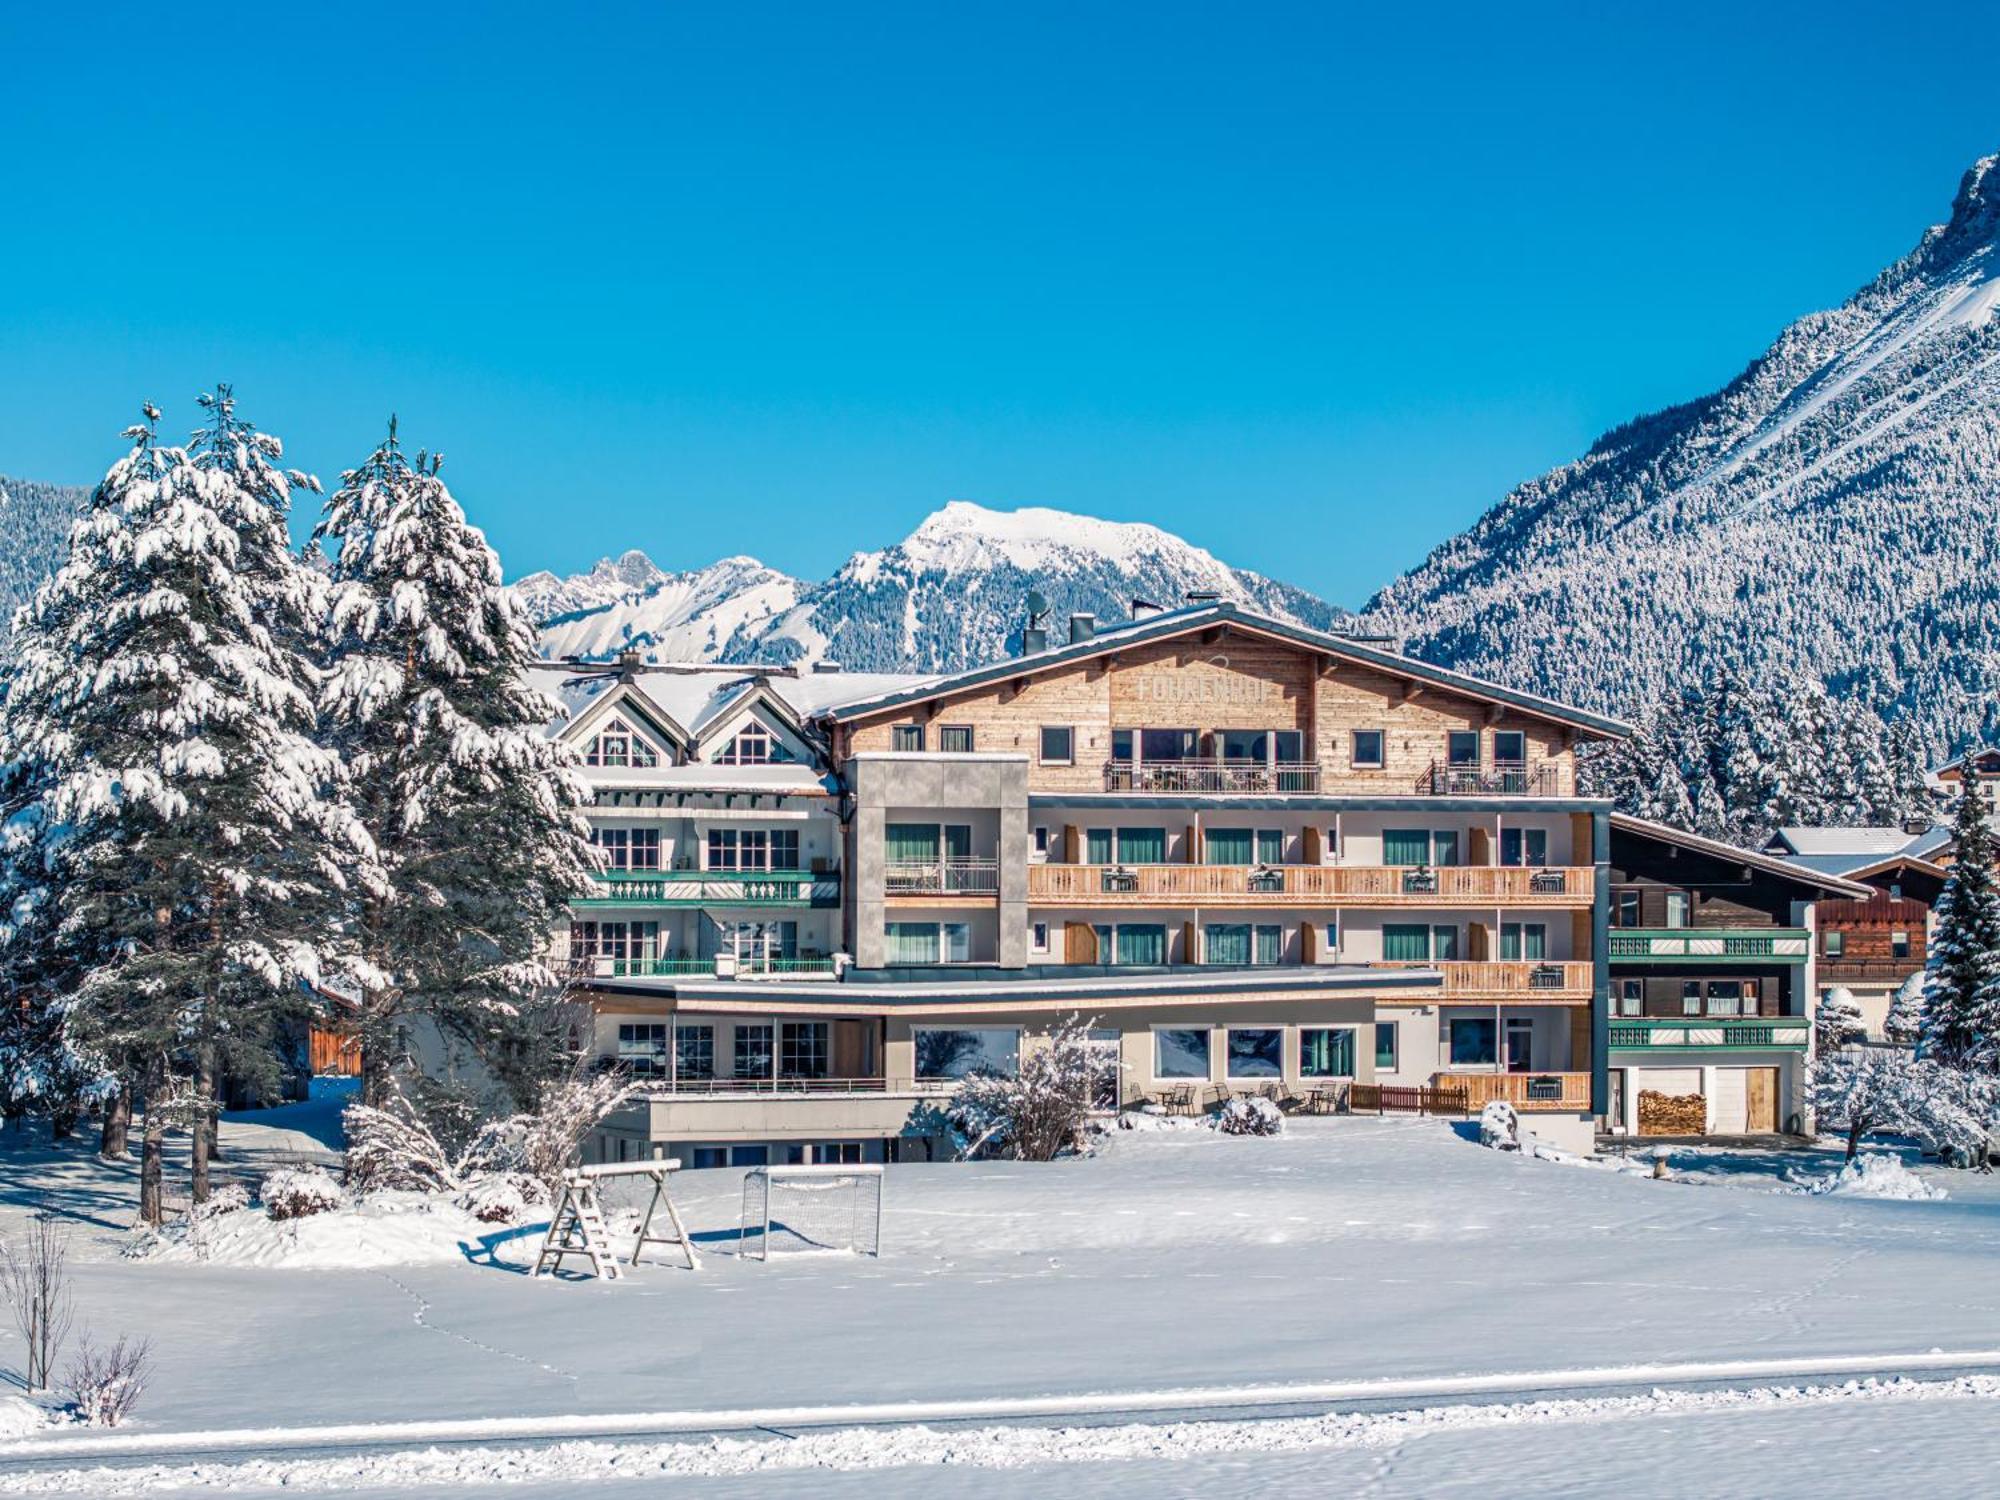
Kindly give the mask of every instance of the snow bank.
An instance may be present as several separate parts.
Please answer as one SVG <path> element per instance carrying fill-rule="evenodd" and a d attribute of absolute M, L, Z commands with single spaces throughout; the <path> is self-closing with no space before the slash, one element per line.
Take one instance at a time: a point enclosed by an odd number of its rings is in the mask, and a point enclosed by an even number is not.
<path fill-rule="evenodd" d="M 136 1257 L 150 1260 L 302 1270 L 357 1269 L 453 1261 L 484 1252 L 482 1243 L 496 1235 L 495 1227 L 448 1199 L 411 1193 L 377 1193 L 327 1212 L 278 1222 L 258 1213 L 233 1213 L 194 1226 L 174 1225 L 137 1248 Z"/>
<path fill-rule="evenodd" d="M 47 1409 L 20 1395 L 0 1396 L 0 1441 L 31 1436 L 50 1424 L 54 1419 Z"/>
<path fill-rule="evenodd" d="M 1880 1153 L 1867 1153 L 1848 1163 L 1832 1176 L 1795 1181 L 1795 1190 L 1810 1195 L 1835 1195 L 1913 1201 L 1938 1201 L 1949 1197 L 1947 1189 L 1926 1181 L 1908 1168 L 1898 1157 Z"/>

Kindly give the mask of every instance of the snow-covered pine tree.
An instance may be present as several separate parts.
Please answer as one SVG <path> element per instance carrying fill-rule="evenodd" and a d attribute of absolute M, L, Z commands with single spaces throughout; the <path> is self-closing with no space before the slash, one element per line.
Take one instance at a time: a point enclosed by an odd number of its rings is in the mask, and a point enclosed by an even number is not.
<path fill-rule="evenodd" d="M 1885 1037 L 1906 1048 L 1915 1046 L 1922 1033 L 1927 976 L 1921 972 L 1910 974 L 1898 988 L 1890 1002 L 1884 1024 Z"/>
<path fill-rule="evenodd" d="M 1994 871 L 1995 840 L 1988 823 L 1989 805 L 1977 777 L 1967 777 L 1963 785 L 1953 827 L 1952 865 L 1938 904 L 1927 964 L 1920 1056 L 1952 1066 L 1993 1071 L 2000 1066 L 2000 889 Z"/>
<path fill-rule="evenodd" d="M 1844 986 L 1836 986 L 1828 989 L 1822 996 L 1814 1012 L 1815 1052 L 1821 1058 L 1836 1053 L 1848 1045 L 1865 1037 L 1866 1029 L 1862 1014 L 1852 992 Z"/>
<path fill-rule="evenodd" d="M 313 538 L 330 556 L 332 667 L 323 703 L 333 742 L 346 762 L 350 800 L 375 841 L 379 859 L 352 904 L 346 931 L 360 1005 L 367 1100 L 382 1103 L 407 1024 L 418 1015 L 473 1046 L 529 1106 L 538 1080 L 515 1077 L 528 1005 L 560 982 L 547 960 L 553 926 L 594 865 L 579 810 L 588 796 L 569 752 L 544 733 L 561 708 L 533 687 L 526 671 L 537 657 L 533 629 L 503 588 L 500 561 L 441 481 L 437 456 L 405 457 L 392 420 L 388 437 L 329 499 Z"/>
<path fill-rule="evenodd" d="M 227 386 L 202 399 L 209 419 L 186 450 L 158 446 L 151 423 L 127 430 L 134 448 L 110 470 L 73 533 L 68 560 L 33 603 L 34 637 L 20 658 L 9 705 L 24 748 L 48 770 L 50 899 L 61 913 L 60 940 L 83 974 L 69 1010 L 77 1039 L 137 1076 L 146 1111 L 141 1181 L 141 1217 L 157 1224 L 162 1213 L 162 1149 L 170 1112 L 189 1110 L 202 1146 L 213 1100 L 195 1096 L 196 1081 L 225 1074 L 267 1087 L 275 1078 L 278 1027 L 303 1009 L 302 986 L 317 977 L 317 951 L 345 865 L 367 841 L 328 790 L 336 764 L 313 740 L 317 678 L 298 647 L 316 625 L 317 585 L 291 550 L 285 521 L 291 483 L 273 465 L 281 447 L 237 418 Z"/>

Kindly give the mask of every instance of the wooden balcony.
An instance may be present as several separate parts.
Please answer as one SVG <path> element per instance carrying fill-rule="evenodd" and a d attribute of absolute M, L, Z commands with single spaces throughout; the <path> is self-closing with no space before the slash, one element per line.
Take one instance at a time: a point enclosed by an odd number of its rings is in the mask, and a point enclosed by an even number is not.
<path fill-rule="evenodd" d="M 1430 1082 L 1435 1090 L 1462 1090 L 1467 1096 L 1467 1113 L 1476 1114 L 1493 1100 L 1505 1100 L 1521 1112 L 1584 1112 L 1590 1108 L 1590 1074 L 1586 1072 L 1526 1072 L 1522 1073 L 1438 1072 Z"/>
<path fill-rule="evenodd" d="M 1318 792 L 1321 782 L 1321 768 L 1317 762 L 1225 762 L 1191 761 L 1112 761 L 1103 765 L 1104 791 L 1173 794 L 1233 794 L 1256 795 Z"/>
<path fill-rule="evenodd" d="M 1030 904 L 1143 907 L 1195 903 L 1205 906 L 1355 905 L 1384 908 L 1481 906 L 1587 908 L 1593 903 L 1595 871 L 1590 866 L 1535 869 L 1507 866 L 1454 866 L 1424 869 L 1405 867 L 1300 865 L 1240 866 L 1172 864 L 1104 865 L 1046 863 L 1029 867 Z"/>
<path fill-rule="evenodd" d="M 1485 1002 L 1569 1004 L 1588 1003 L 1594 994 L 1594 965 L 1588 961 L 1510 961 L 1451 960 L 1430 962 L 1384 961 L 1382 967 L 1435 969 L 1444 979 L 1440 991 L 1419 997 L 1427 1003 L 1468 1001 Z"/>

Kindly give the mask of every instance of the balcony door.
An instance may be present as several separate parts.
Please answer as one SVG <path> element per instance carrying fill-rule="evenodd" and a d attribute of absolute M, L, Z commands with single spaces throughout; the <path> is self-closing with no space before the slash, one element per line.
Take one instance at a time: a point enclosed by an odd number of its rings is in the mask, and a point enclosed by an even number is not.
<path fill-rule="evenodd" d="M 1531 1070 L 1532 1060 L 1533 1021 L 1525 1018 L 1512 1018 L 1505 1022 L 1505 1066 L 1508 1073 L 1524 1073 Z"/>
<path fill-rule="evenodd" d="M 1514 827 L 1501 829 L 1501 865 L 1510 867 L 1546 868 L 1548 864 L 1548 836 L 1546 830 Z"/>

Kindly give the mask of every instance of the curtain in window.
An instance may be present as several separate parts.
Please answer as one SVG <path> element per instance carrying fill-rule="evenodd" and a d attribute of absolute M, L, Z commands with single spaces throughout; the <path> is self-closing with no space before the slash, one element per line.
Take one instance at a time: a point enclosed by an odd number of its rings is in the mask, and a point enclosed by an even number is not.
<path fill-rule="evenodd" d="M 1212 829 L 1206 833 L 1206 862 L 1211 865 L 1236 866 L 1249 866 L 1253 861 L 1254 845 L 1252 829 Z"/>
<path fill-rule="evenodd" d="M 1385 961 L 1400 962 L 1424 962 L 1430 959 L 1430 928 L 1420 924 L 1385 924 L 1383 928 L 1383 953 Z"/>
<path fill-rule="evenodd" d="M 1386 866 L 1424 866 L 1430 862 L 1430 836 L 1427 830 L 1390 829 L 1383 832 L 1383 859 Z"/>
<path fill-rule="evenodd" d="M 1113 847 L 1111 830 L 1102 828 L 1086 829 L 1085 840 L 1085 863 L 1104 866 L 1113 862 Z"/>
<path fill-rule="evenodd" d="M 1118 857 L 1121 862 L 1129 864 L 1157 864 L 1166 862 L 1166 836 L 1164 828 L 1119 828 L 1118 833 Z"/>
<path fill-rule="evenodd" d="M 1206 962 L 1213 964 L 1245 965 L 1251 960 L 1251 930 L 1248 925 L 1210 925 L 1206 930 Z"/>
<path fill-rule="evenodd" d="M 1456 866 L 1461 863 L 1459 834 L 1452 830 L 1441 830 L 1433 833 L 1433 864 L 1441 867 Z"/>
<path fill-rule="evenodd" d="M 1163 925 L 1119 925 L 1116 934 L 1116 960 L 1119 964 L 1160 965 L 1166 963 L 1166 933 Z"/>
<path fill-rule="evenodd" d="M 939 830 L 937 825 L 889 824 L 885 828 L 885 854 L 888 861 L 935 861 L 939 855 Z"/>
<path fill-rule="evenodd" d="M 1255 939 L 1254 962 L 1260 965 L 1276 965 L 1281 961 L 1282 947 L 1282 929 L 1274 925 L 1260 925 L 1255 928 Z"/>
<path fill-rule="evenodd" d="M 1459 933 L 1457 928 L 1449 926 L 1435 926 L 1432 933 L 1432 957 L 1437 961 L 1444 962 L 1455 961 L 1460 957 L 1459 948 Z"/>
<path fill-rule="evenodd" d="M 966 859 L 972 856 L 972 831 L 970 825 L 945 825 L 942 830 L 943 836 L 943 852 L 948 859 Z"/>
<path fill-rule="evenodd" d="M 939 936 L 936 924 L 916 923 L 886 923 L 885 928 L 886 959 L 889 964 L 932 964 L 939 962 Z"/>
<path fill-rule="evenodd" d="M 1258 830 L 1256 835 L 1257 863 L 1271 865 L 1282 864 L 1284 856 L 1284 833 L 1278 830 Z"/>

